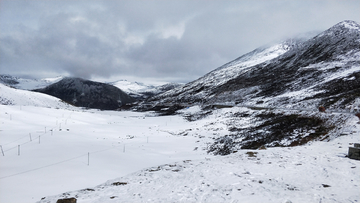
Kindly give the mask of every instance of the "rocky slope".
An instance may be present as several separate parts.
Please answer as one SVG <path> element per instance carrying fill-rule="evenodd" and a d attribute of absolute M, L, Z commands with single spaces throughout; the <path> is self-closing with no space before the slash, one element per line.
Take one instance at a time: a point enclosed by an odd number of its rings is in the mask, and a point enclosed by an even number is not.
<path fill-rule="evenodd" d="M 321 105 L 327 108 L 343 108 L 353 109 L 359 107 L 360 77 L 360 25 L 353 21 L 343 21 L 312 38 L 304 41 L 298 40 L 285 42 L 268 48 L 255 50 L 229 63 L 182 87 L 176 88 L 152 98 L 147 102 L 148 106 L 168 106 L 174 104 L 188 106 L 197 103 L 205 104 L 226 103 L 248 106 L 274 107 L 279 106 L 291 108 L 310 108 L 314 109 Z"/>

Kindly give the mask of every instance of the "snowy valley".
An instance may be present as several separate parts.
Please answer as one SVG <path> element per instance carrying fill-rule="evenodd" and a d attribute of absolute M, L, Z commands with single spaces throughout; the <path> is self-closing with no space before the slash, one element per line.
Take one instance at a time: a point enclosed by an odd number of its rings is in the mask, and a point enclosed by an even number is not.
<path fill-rule="evenodd" d="M 117 202 L 316 202 L 360 202 L 360 161 L 347 158 L 348 148 L 360 142 L 360 119 L 355 115 L 360 110 L 360 26 L 354 21 L 344 21 L 310 39 L 290 40 L 273 46 L 260 48 L 248 53 L 192 82 L 184 85 L 168 85 L 161 88 L 140 83 L 132 84 L 126 81 L 118 81 L 110 84 L 118 87 L 127 94 L 142 99 L 131 104 L 131 110 L 105 110 L 77 107 L 52 96 L 19 88 L 16 81 L 10 88 L 11 77 L 6 77 L 8 83 L 0 85 L 0 143 L 1 147 L 0 162 L 0 202 L 31 202 L 52 203 L 65 198 L 76 198 L 78 203 Z M 63 78 L 59 78 L 48 85 L 59 84 Z M 325 112 L 319 112 L 319 106 L 325 106 Z M 32 85 L 42 89 L 46 86 Z"/>

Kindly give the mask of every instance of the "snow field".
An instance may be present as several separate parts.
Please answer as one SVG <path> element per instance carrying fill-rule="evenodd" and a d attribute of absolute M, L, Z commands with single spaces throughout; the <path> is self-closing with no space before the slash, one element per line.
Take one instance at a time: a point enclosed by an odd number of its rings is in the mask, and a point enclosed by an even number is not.
<path fill-rule="evenodd" d="M 200 158 L 208 155 L 202 150 L 193 150 L 201 144 L 197 142 L 198 138 L 191 136 L 176 135 L 189 123 L 179 116 L 156 117 L 148 117 L 145 113 L 123 112 L 112 112 L 91 110 L 82 112 L 80 108 L 76 111 L 26 106 L 7 106 L 1 105 L 0 127 L 0 144 L 5 154 L 0 156 L 0 202 L 34 202 L 39 200 L 44 196 L 87 187 L 98 184 L 114 177 L 120 177 L 147 167 L 192 158 Z M 18 155 L 18 148 L 20 144 L 20 155 Z"/>
<path fill-rule="evenodd" d="M 349 143 L 360 142 L 360 126 L 355 116 L 347 121 L 345 128 L 341 131 L 344 135 L 329 142 L 313 142 L 303 146 L 288 148 L 269 148 L 265 150 L 240 150 L 236 153 L 226 156 L 213 156 L 206 153 L 206 146 L 213 138 L 228 134 L 227 122 L 235 122 L 240 127 L 252 126 L 251 120 L 247 119 L 233 118 L 229 115 L 239 112 L 252 113 L 250 109 L 243 107 L 236 107 L 215 110 L 205 118 L 191 122 L 186 121 L 181 115 L 158 117 L 151 113 L 104 111 L 75 109 L 71 110 L 24 106 L 2 106 L 0 108 L 0 140 L 5 156 L 0 156 L 0 202 L 54 202 L 63 197 L 76 197 L 79 203 L 100 202 L 355 202 L 360 200 L 359 188 L 360 176 L 359 172 L 360 162 L 346 158 Z M 200 113 L 200 108 L 196 106 L 180 111 L 183 115 Z M 21 145 L 19 157 L 17 145 Z M 30 142 L 29 133 L 34 137 Z M 37 138 L 40 134 L 40 145 Z M 88 152 L 91 156 L 88 163 Z"/>
<path fill-rule="evenodd" d="M 244 150 L 228 156 L 220 156 L 196 160 L 187 160 L 148 168 L 117 179 L 110 180 L 98 186 L 46 198 L 40 202 L 56 202 L 57 198 L 76 197 L 81 203 L 120 202 L 355 202 L 359 201 L 359 183 L 360 179 L 358 169 L 360 165 L 359 161 L 352 160 L 345 158 L 345 153 L 348 143 L 359 140 L 358 135 L 349 135 L 328 143 L 314 143 L 314 145 L 289 148 L 274 148 L 263 150 Z"/>

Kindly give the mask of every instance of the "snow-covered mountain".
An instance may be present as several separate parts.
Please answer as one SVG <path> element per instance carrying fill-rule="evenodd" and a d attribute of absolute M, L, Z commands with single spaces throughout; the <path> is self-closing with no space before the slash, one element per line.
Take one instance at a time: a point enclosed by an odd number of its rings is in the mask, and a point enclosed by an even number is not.
<path fill-rule="evenodd" d="M 126 104 L 135 101 L 134 99 L 124 92 L 118 88 L 114 86 L 104 83 L 96 82 L 79 78 L 75 78 L 67 77 L 59 81 L 44 88 L 35 90 L 33 91 L 44 93 L 61 99 L 66 102 L 76 106 L 82 107 L 93 108 L 108 110 L 113 110 L 117 109 Z"/>
<path fill-rule="evenodd" d="M 353 21 L 343 21 L 312 38 L 304 41 L 300 40 L 288 41 L 267 48 L 257 49 L 234 60 L 220 67 L 200 78 L 187 84 L 149 99 L 144 107 L 167 106 L 174 104 L 186 106 L 196 103 L 212 104 L 217 103 L 230 103 L 245 106 L 254 105 L 266 107 L 281 106 L 291 108 L 310 108 L 314 109 L 322 105 L 328 108 L 347 108 L 351 109 L 358 108 L 360 87 L 360 39 L 359 24 Z"/>
<path fill-rule="evenodd" d="M 128 94 L 132 97 L 138 100 L 143 100 L 164 92 L 174 88 L 177 87 L 181 86 L 181 84 L 173 83 L 169 83 L 162 85 L 151 85 L 138 82 L 132 82 L 125 80 L 119 80 L 117 81 L 108 83 L 122 90 Z"/>
<path fill-rule="evenodd" d="M 139 82 L 133 82 L 125 80 L 118 80 L 118 81 L 106 83 L 116 87 L 120 89 L 136 100 L 142 100 L 147 99 L 155 95 L 157 95 L 172 89 L 178 87 L 182 86 L 182 84 L 174 83 L 169 83 L 161 85 L 156 85 L 146 84 Z M 26 78 L 16 77 L 9 75 L 0 75 L 0 83 L 4 84 L 11 87 L 24 90 L 28 90 L 41 89 L 60 81 L 66 77 L 60 76 L 54 78 L 32 79 Z"/>
<path fill-rule="evenodd" d="M 63 76 L 59 76 L 54 78 L 34 79 L 29 79 L 11 76 L 9 75 L 0 75 L 0 83 L 19 89 L 28 90 L 38 89 L 43 88 L 47 86 L 57 82 L 64 78 Z"/>

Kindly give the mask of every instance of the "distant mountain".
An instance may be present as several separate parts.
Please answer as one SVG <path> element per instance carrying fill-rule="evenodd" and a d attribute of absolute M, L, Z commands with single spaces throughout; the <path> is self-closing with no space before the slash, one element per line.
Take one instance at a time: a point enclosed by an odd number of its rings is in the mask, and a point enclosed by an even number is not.
<path fill-rule="evenodd" d="M 75 78 L 67 77 L 59 81 L 44 88 L 34 90 L 34 91 L 43 93 L 48 94 L 61 99 L 66 102 L 79 107 L 95 108 L 105 110 L 113 110 L 117 109 L 126 104 L 134 101 L 134 99 L 124 92 L 118 88 L 114 86 L 108 84 L 86 80 L 79 78 Z"/>
<path fill-rule="evenodd" d="M 153 108 L 172 105 L 189 106 L 197 103 L 202 104 L 226 103 L 234 105 L 253 105 L 268 107 L 280 106 L 291 108 L 316 108 L 321 105 L 327 108 L 359 108 L 360 100 L 360 25 L 353 21 L 343 21 L 312 38 L 307 40 L 291 40 L 266 48 L 259 48 L 234 60 L 220 67 L 200 78 L 183 86 L 174 89 L 149 99 L 142 107 L 145 109 L 150 106 Z"/>
<path fill-rule="evenodd" d="M 0 75 L 0 83 L 19 89 L 28 90 L 43 88 L 49 85 L 59 81 L 65 77 L 63 77 L 61 76 L 53 78 L 37 79 L 28 79 L 17 77 L 12 76 L 8 75 Z"/>
<path fill-rule="evenodd" d="M 125 80 L 118 80 L 118 81 L 106 83 L 117 87 L 123 91 L 136 100 L 143 100 L 162 93 L 169 90 L 173 89 L 173 88 L 182 86 L 182 84 L 174 83 L 169 83 L 162 85 L 151 85 L 138 82 L 133 82 Z M 13 87 L 17 89 L 28 90 L 41 89 L 46 87 L 54 83 L 58 82 L 64 78 L 63 76 L 52 78 L 36 79 L 32 79 L 16 77 L 9 75 L 0 75 L 0 83 L 4 84 L 8 86 Z"/>
<path fill-rule="evenodd" d="M 177 87 L 182 86 L 182 84 L 173 83 L 169 83 L 162 85 L 150 85 L 138 82 L 132 82 L 125 80 L 119 80 L 117 81 L 108 83 L 119 88 L 128 94 L 132 97 L 138 100 L 142 100 L 147 99 L 155 95 L 157 95 Z"/>

